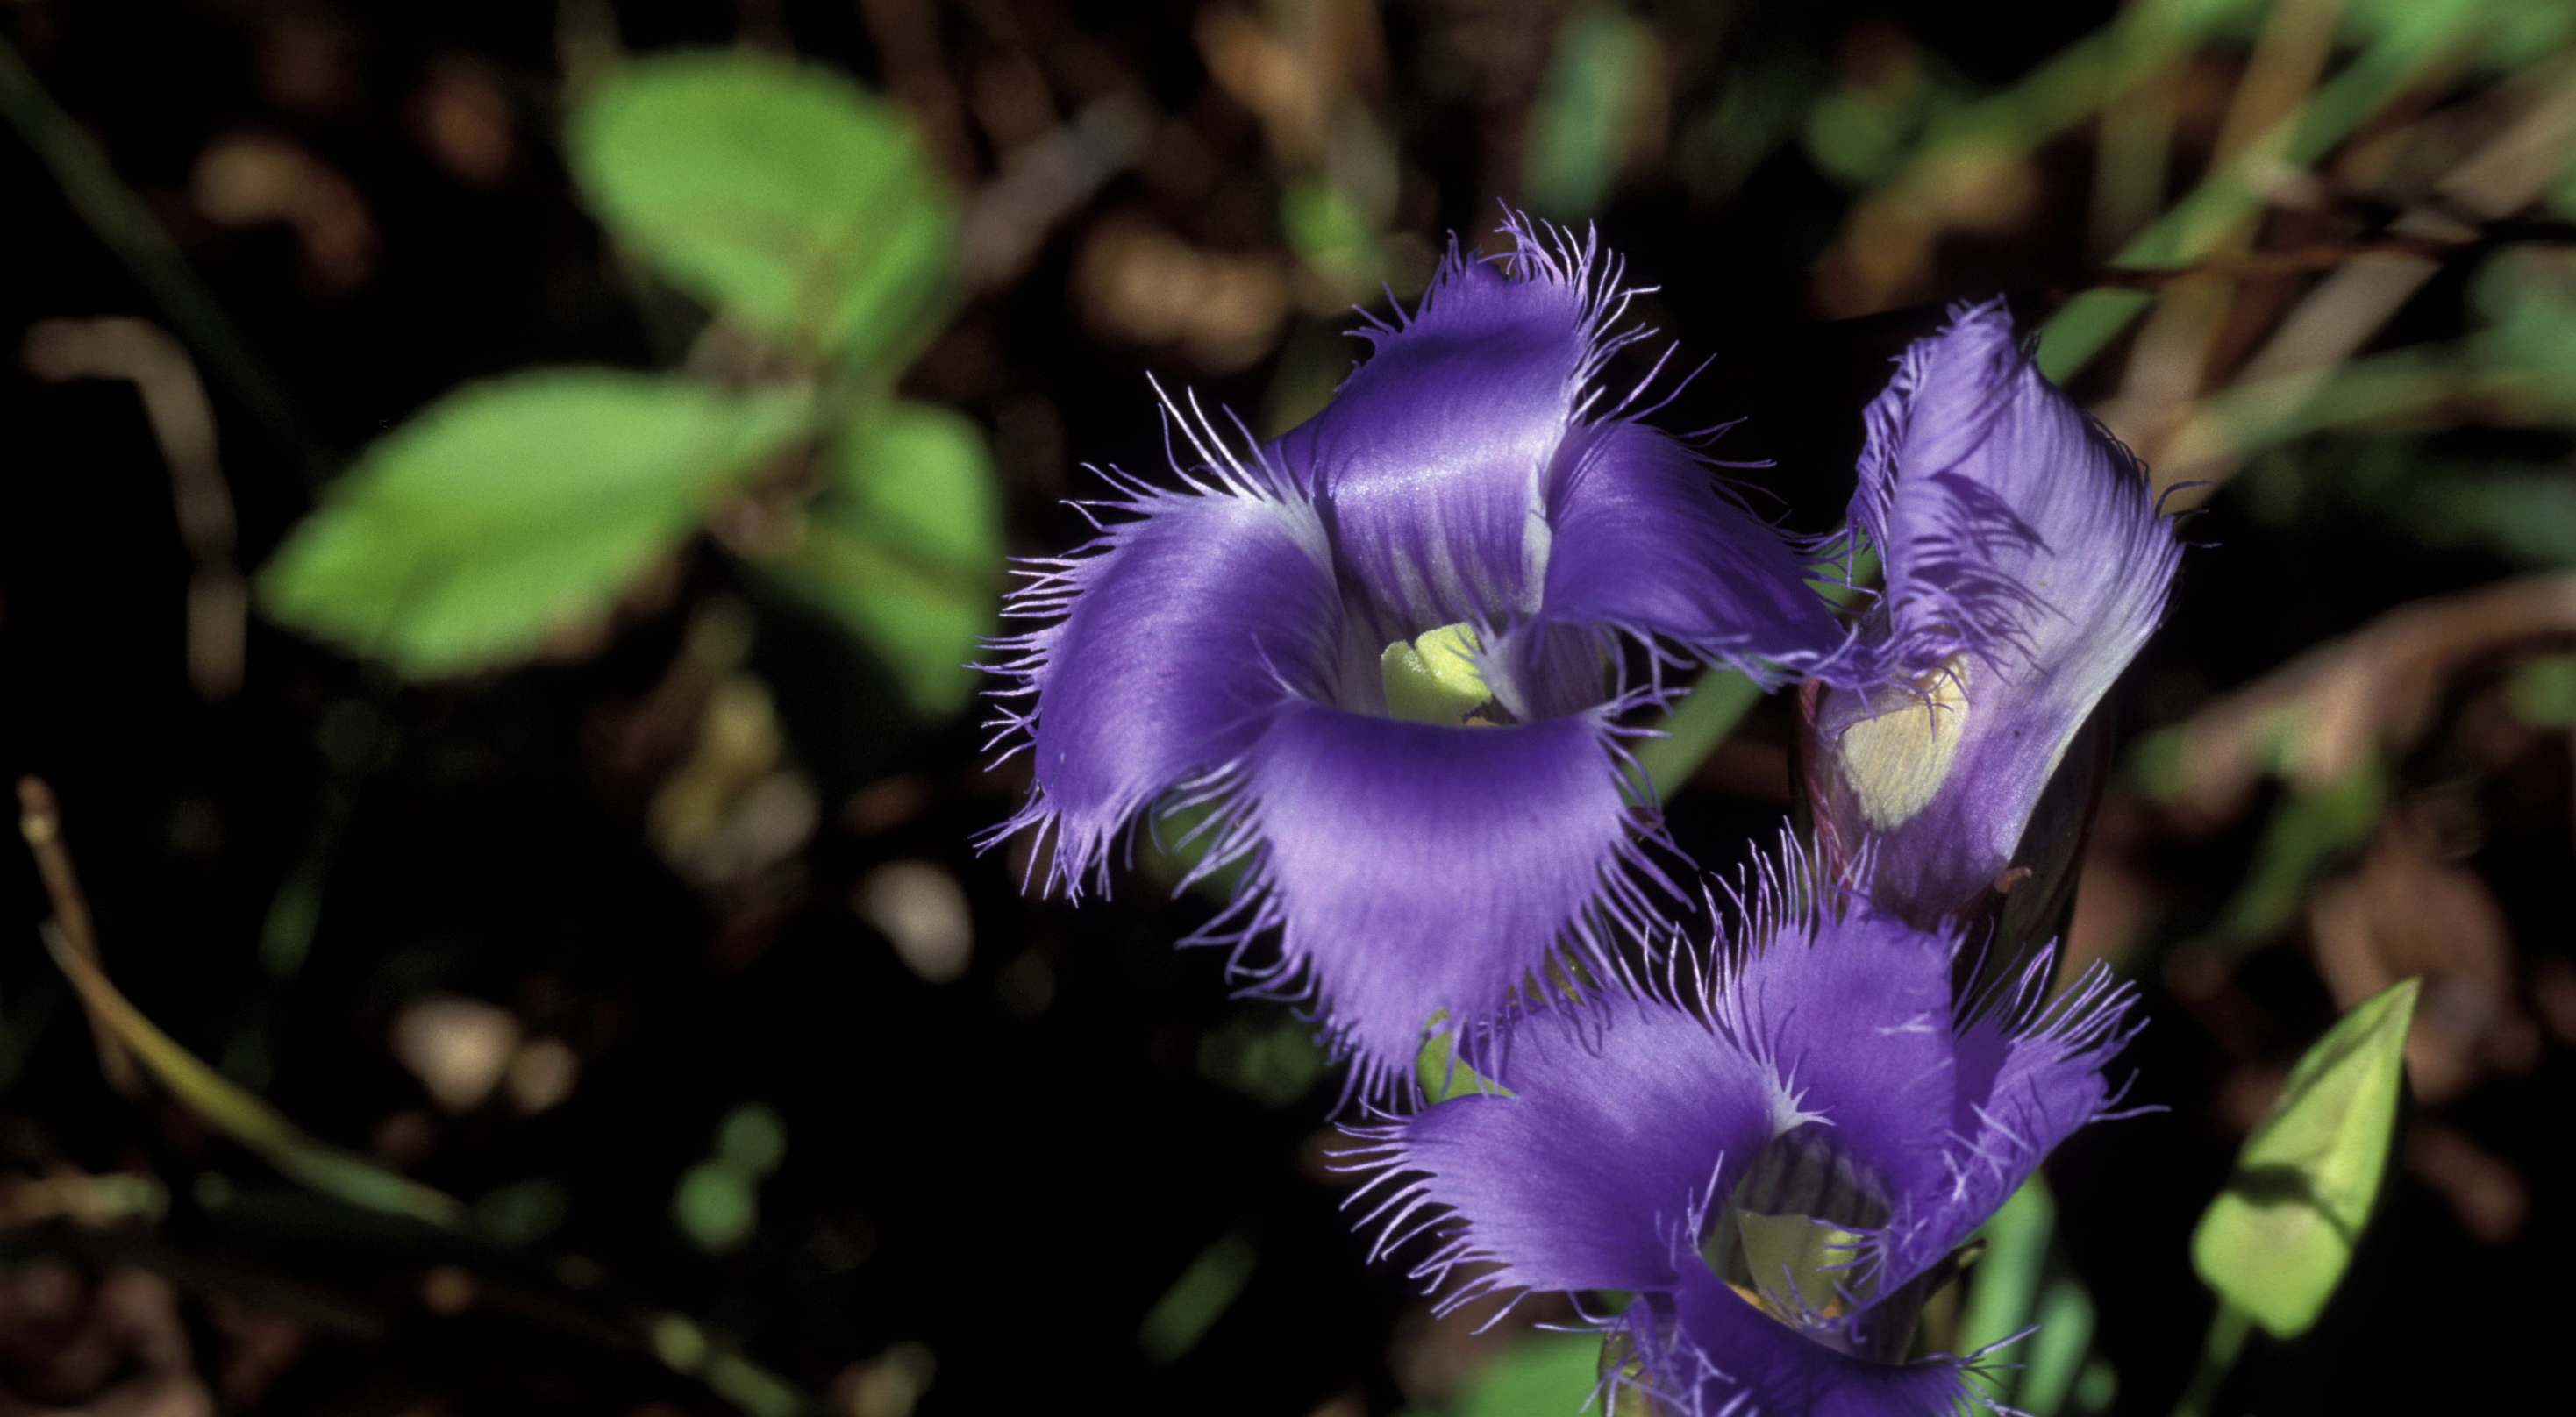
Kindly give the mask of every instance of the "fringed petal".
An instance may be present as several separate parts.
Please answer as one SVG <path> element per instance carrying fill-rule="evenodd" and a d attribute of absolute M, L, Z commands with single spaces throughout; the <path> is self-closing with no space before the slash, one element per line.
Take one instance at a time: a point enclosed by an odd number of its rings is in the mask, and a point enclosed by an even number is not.
<path fill-rule="evenodd" d="M 1571 440 L 1546 498 L 1553 538 L 1539 610 L 1507 640 L 1535 660 L 1540 643 L 1579 639 L 1586 656 L 1598 661 L 1598 632 L 1609 628 L 1675 648 L 1703 663 L 1726 663 L 1770 681 L 1786 670 L 1832 673 L 1843 637 L 1780 534 L 1724 493 L 1706 462 L 1660 432 L 1632 422 L 1615 421 L 1584 428 Z"/>
<path fill-rule="evenodd" d="M 2044 956 L 2026 965 L 2002 996 L 1968 1008 L 1957 1026 L 1956 1087 L 1947 1145 L 1950 1185 L 1924 1190 L 1890 1222 L 1886 1262 L 1895 1272 L 1911 1274 L 1938 1262 L 1990 1216 L 2064 1139 L 2117 1106 L 2117 1090 L 2105 1076 L 2105 1067 L 2135 1033 L 2129 1014 L 2135 991 L 2098 964 L 2052 1002 L 2045 997 L 2050 961 Z"/>
<path fill-rule="evenodd" d="M 1648 929 L 1660 876 L 1640 845 L 1641 822 L 1622 798 L 1621 762 L 1606 711 L 1506 727 L 1453 727 L 1374 717 L 1300 701 L 1279 706 L 1228 787 L 1239 794 L 1225 849 L 1255 851 L 1253 874 L 1237 898 L 1249 908 L 1224 925 L 1235 939 L 1280 926 L 1280 960 L 1271 981 L 1281 993 L 1313 989 L 1333 1051 L 1353 1055 L 1357 1090 L 1372 1097 L 1407 1089 L 1426 1023 L 1437 1010 L 1464 1024 L 1493 1017 L 1525 986 L 1539 981 L 1560 949 L 1596 962 L 1608 937 Z"/>
<path fill-rule="evenodd" d="M 998 721 L 1004 738 L 1026 735 L 1036 781 L 1031 799 L 992 839 L 1030 827 L 1055 830 L 1048 887 L 1105 889 L 1111 846 L 1136 816 L 1169 790 L 1232 763 L 1258 739 L 1282 705 L 1300 695 L 1328 698 L 1341 612 L 1318 519 L 1302 501 L 1239 485 L 1231 490 L 1189 493 L 1143 492 L 1115 509 L 1130 512 L 1081 554 L 1038 565 L 1010 608 L 1018 618 L 1062 618 L 1002 644 L 1016 656 L 1002 667 L 1032 701 Z"/>
<path fill-rule="evenodd" d="M 1645 1385 L 1667 1412 L 1683 1417 L 1947 1417 L 1973 1398 L 1965 1378 L 1966 1364 L 1948 1357 L 1895 1365 L 1868 1362 L 1817 1344 L 1759 1311 L 1704 1270 L 1683 1270 L 1681 1282 L 1661 1304 L 1633 1304 L 1625 1322 L 1630 1341 L 1644 1361 Z"/>
<path fill-rule="evenodd" d="M 1830 1123 L 1842 1145 L 1870 1164 L 1900 1197 L 1947 1185 L 1943 1127 L 1952 1109 L 1952 936 L 1922 932 L 1858 905 L 1841 914 L 1819 905 L 1798 912 L 1756 911 L 1777 923 L 1750 946 L 1737 974 L 1712 988 L 1709 1007 L 1720 1031 L 1767 1062 L 1803 1115 Z"/>
<path fill-rule="evenodd" d="M 1435 1105 L 1410 1119 L 1377 1129 L 1364 1165 L 1377 1175 L 1355 1201 L 1377 1220 L 1381 1251 L 1425 1232 L 1445 1242 L 1413 1272 L 1437 1285 L 1458 1265 L 1474 1277 L 1446 1297 L 1452 1304 L 1488 1290 L 1659 1289 L 1676 1282 L 1671 1235 L 1696 1225 L 1695 1210 L 1723 1157 L 1741 1162 L 1770 1139 L 1777 1096 L 1769 1071 L 1749 1055 L 1713 1037 L 1704 1021 L 1658 1001 L 1621 1009 L 1592 1052 L 1578 1035 L 1556 1032 L 1543 1017 L 1529 1020 L 1513 1058 L 1512 1096 L 1468 1095 Z"/>
<path fill-rule="evenodd" d="M 1579 247 L 1513 223 L 1518 250 L 1498 263 L 1453 252 L 1410 318 L 1363 332 L 1372 350 L 1323 411 L 1271 445 L 1270 460 L 1323 508 L 1345 576 L 1360 586 L 1385 641 L 1459 621 L 1494 624 L 1535 611 L 1550 542 L 1544 512 L 1546 479 L 1561 442 L 1583 413 L 1591 377 L 1618 339 L 1603 339 L 1604 325 L 1621 305 L 1614 278 L 1588 243 Z"/>
<path fill-rule="evenodd" d="M 1889 388 L 1874 404 L 1851 519 L 1881 556 L 1886 592 L 1863 629 L 1886 685 L 1873 692 L 1828 691 L 1816 705 L 1818 815 L 1844 847 L 1875 844 L 1874 896 L 1920 921 L 1957 910 L 2007 872 L 2033 808 L 2074 734 L 2159 621 L 2179 559 L 2179 544 L 2135 459 L 2067 400 L 2019 350 L 2000 301 L 1956 311 L 1949 330 L 1912 346 Z"/>

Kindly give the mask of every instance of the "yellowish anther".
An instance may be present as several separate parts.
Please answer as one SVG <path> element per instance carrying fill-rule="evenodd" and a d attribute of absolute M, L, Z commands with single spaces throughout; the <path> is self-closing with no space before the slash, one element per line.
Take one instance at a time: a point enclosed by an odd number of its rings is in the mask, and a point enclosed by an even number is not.
<path fill-rule="evenodd" d="M 1910 699 L 1844 729 L 1837 748 L 1840 770 L 1872 829 L 1888 830 L 1915 816 L 1930 803 L 1948 776 L 1968 717 L 1968 666 L 1964 656 L 1954 656 L 1927 676 Z"/>
<path fill-rule="evenodd" d="M 1390 643 L 1380 656 L 1388 709 L 1395 718 L 1456 726 L 1493 696 L 1473 665 L 1480 645 L 1473 627 L 1461 622 L 1435 628 L 1411 640 Z"/>
<path fill-rule="evenodd" d="M 1753 1293 L 1737 1285 L 1737 1293 L 1778 1319 L 1794 1325 L 1814 1319 L 1839 1317 L 1848 1307 L 1842 1291 L 1861 1287 L 1854 1282 L 1856 1246 L 1862 1237 L 1803 1214 L 1770 1215 L 1742 1213 L 1736 1217 L 1745 1266 L 1753 1281 Z"/>

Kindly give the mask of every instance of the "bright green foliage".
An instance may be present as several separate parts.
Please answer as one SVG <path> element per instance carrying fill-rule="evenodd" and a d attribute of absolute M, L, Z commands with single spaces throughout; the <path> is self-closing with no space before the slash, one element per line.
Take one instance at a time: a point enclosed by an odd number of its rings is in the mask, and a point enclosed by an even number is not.
<path fill-rule="evenodd" d="M 1570 1417 L 1584 1409 L 1598 1381 L 1602 1340 L 1593 1334 L 1542 1332 L 1530 1333 L 1475 1376 L 1451 1410 L 1453 1417 Z"/>
<path fill-rule="evenodd" d="M 1448 1026 L 1448 1015 L 1444 1009 L 1435 1013 L 1426 1025 L 1426 1035 L 1416 1059 L 1416 1080 L 1428 1102 L 1436 1103 L 1471 1095 L 1484 1094 L 1508 1097 L 1513 1095 L 1508 1089 L 1477 1072 L 1456 1054 L 1457 1040 Z"/>
<path fill-rule="evenodd" d="M 2055 1204 L 2044 1176 L 2033 1175 L 1976 1232 L 1986 1247 L 1967 1274 L 1967 1302 L 1962 1316 L 1957 1345 L 1960 1352 L 1974 1352 L 2012 1337 L 2029 1326 L 2038 1299 L 2053 1233 Z M 1999 1369 L 1985 1375 L 1999 1401 L 2012 1399 L 2019 1374 L 2015 1369 Z M 2015 1362 L 2028 1363 L 2027 1351 L 2013 1354 Z"/>
<path fill-rule="evenodd" d="M 984 438 L 972 422 L 929 404 L 896 403 L 853 430 L 831 454 L 831 484 L 810 508 L 803 534 L 789 549 L 763 562 L 791 589 L 828 611 L 876 653 L 895 674 L 915 709 L 942 715 L 962 704 L 974 689 L 977 640 L 996 628 L 1002 560 L 998 482 Z"/>
<path fill-rule="evenodd" d="M 681 380 L 602 370 L 565 370 L 529 374 L 459 389 L 368 449 L 263 571 L 261 589 L 269 612 L 286 623 L 420 677 L 464 673 L 524 657 L 559 630 L 610 609 L 619 593 L 686 536 L 710 503 L 759 469 L 806 426 L 805 400 L 786 393 L 732 394 Z"/>
<path fill-rule="evenodd" d="M 2417 981 L 2406 980 L 2357 1005 L 2298 1061 L 2275 1104 L 2239 1154 L 2235 1172 L 2203 1217 L 2192 1239 L 2195 1270 L 2226 1304 L 2242 1309 L 2277 1338 L 2294 1337 L 2312 1326 L 2348 1266 L 2380 1188 L 2398 1112 L 2404 1046 L 2417 995 Z"/>
<path fill-rule="evenodd" d="M 1617 4 L 1591 4 L 1574 10 L 1559 29 L 1547 75 L 1528 120 L 1523 186 L 1533 210 L 1562 220 L 1587 216 L 1598 210 L 1632 143 L 1654 78 L 1646 70 L 1661 63 L 1661 45 L 1653 29 Z"/>
<path fill-rule="evenodd" d="M 754 332 L 792 348 L 859 359 L 892 347 L 941 297 L 957 226 L 953 200 L 895 106 L 826 71 L 730 53 L 709 52 L 636 61 L 604 79 L 572 116 L 568 134 L 572 165 L 598 215 L 617 235 L 678 285 Z"/>

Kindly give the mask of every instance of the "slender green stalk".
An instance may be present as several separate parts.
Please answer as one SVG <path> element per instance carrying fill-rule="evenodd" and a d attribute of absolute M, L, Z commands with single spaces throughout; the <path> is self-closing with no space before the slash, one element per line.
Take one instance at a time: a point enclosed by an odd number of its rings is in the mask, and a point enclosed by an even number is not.
<path fill-rule="evenodd" d="M 2173 1411 L 2173 1417 L 2206 1417 L 2219 1387 L 2240 1355 L 2253 1323 L 2248 1311 L 2223 1301 L 2212 1319 L 2199 1364 Z"/>

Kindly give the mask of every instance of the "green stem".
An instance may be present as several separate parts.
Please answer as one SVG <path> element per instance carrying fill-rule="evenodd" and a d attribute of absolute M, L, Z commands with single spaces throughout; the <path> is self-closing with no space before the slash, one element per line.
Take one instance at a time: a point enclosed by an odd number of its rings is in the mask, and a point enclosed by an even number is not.
<path fill-rule="evenodd" d="M 2173 1417 L 2205 1417 L 2219 1387 L 2241 1353 L 2253 1323 L 2249 1312 L 2224 1300 L 2213 1316 L 2199 1364 L 2173 1411 Z"/>
<path fill-rule="evenodd" d="M 274 375 L 192 271 L 172 238 L 78 123 L 52 99 L 13 45 L 0 37 L 0 111 L 55 179 L 72 209 L 145 290 L 182 340 L 194 350 L 206 369 L 292 459 L 308 483 L 318 484 L 336 462 L 314 439 Z"/>

